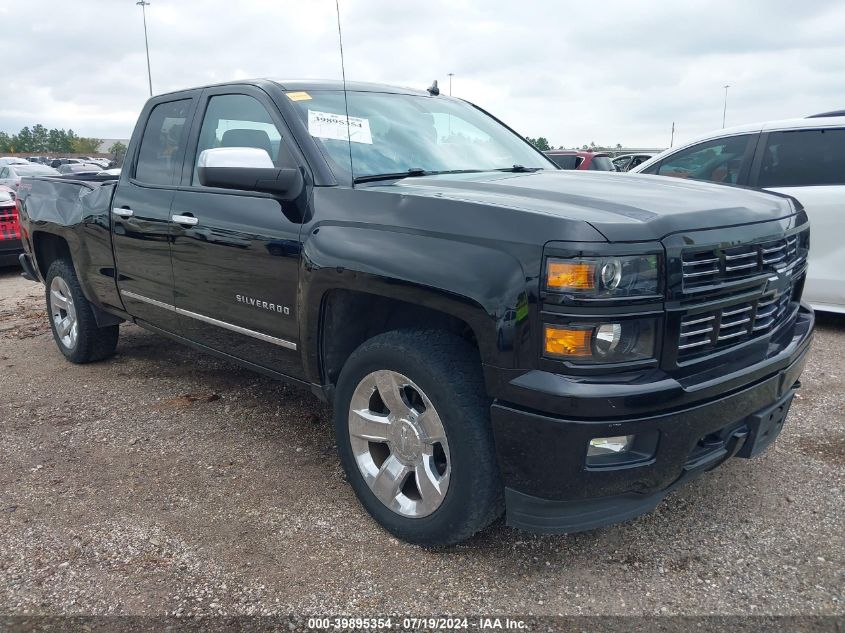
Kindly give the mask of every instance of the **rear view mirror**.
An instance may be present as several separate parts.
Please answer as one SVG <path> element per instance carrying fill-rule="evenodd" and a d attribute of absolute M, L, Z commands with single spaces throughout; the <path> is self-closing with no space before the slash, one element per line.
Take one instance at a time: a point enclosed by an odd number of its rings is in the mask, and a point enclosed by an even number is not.
<path fill-rule="evenodd" d="M 266 150 L 249 147 L 222 147 L 201 151 L 198 163 L 198 176 L 201 186 L 260 192 L 273 194 L 284 200 L 292 200 L 298 197 L 302 191 L 304 180 L 299 168 L 276 168 Z"/>

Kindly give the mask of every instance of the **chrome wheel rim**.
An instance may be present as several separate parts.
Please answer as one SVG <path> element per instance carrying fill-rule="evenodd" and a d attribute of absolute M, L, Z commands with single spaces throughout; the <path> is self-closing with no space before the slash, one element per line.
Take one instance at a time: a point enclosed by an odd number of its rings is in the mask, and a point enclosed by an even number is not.
<path fill-rule="evenodd" d="M 352 451 L 361 474 L 372 492 L 386 506 L 399 515 L 412 518 L 419 518 L 433 514 L 442 503 L 448 490 L 451 468 L 449 449 L 444 426 L 431 401 L 418 385 L 402 374 L 389 370 L 379 370 L 368 375 L 357 385 L 352 397 L 348 420 L 348 427 Z"/>
<path fill-rule="evenodd" d="M 67 283 L 59 276 L 53 278 L 50 287 L 50 310 L 57 338 L 65 348 L 71 349 L 75 347 L 78 337 L 78 326 L 77 315 L 70 290 Z"/>

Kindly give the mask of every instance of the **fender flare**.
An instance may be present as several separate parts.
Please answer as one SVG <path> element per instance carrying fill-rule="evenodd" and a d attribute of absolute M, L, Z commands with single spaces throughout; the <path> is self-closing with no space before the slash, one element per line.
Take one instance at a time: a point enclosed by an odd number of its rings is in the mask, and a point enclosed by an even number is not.
<path fill-rule="evenodd" d="M 454 240 L 444 236 L 400 232 L 382 227 L 324 225 L 315 230 L 303 246 L 302 268 L 300 275 L 298 316 L 306 375 L 320 382 L 320 337 L 324 299 L 330 291 L 339 289 L 391 298 L 445 313 L 466 323 L 474 331 L 483 363 L 509 364 L 499 348 L 499 322 L 506 309 L 515 307 L 526 295 L 526 277 L 521 264 L 516 257 L 485 244 Z"/>

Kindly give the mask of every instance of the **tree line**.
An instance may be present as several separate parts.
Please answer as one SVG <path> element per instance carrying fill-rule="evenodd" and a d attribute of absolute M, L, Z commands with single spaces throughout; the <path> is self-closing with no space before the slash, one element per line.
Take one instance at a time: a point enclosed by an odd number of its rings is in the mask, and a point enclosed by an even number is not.
<path fill-rule="evenodd" d="M 542 151 L 547 151 L 555 149 L 545 137 L 532 138 L 530 137 L 525 137 L 527 141 L 533 145 L 538 149 Z M 614 146 L 607 146 L 597 145 L 592 141 L 589 145 L 585 144 L 581 146 L 580 149 L 586 151 L 588 150 L 597 151 L 618 150 L 622 150 L 622 144 L 617 144 Z M 557 149 L 579 149 L 579 148 L 567 148 L 562 145 Z"/>
<path fill-rule="evenodd" d="M 72 129 L 48 129 L 39 123 L 31 127 L 27 126 L 23 128 L 16 134 L 10 134 L 0 131 L 0 153 L 19 153 L 30 154 L 51 153 L 72 153 L 89 154 L 96 153 L 98 147 L 102 143 L 101 139 L 77 136 Z"/>

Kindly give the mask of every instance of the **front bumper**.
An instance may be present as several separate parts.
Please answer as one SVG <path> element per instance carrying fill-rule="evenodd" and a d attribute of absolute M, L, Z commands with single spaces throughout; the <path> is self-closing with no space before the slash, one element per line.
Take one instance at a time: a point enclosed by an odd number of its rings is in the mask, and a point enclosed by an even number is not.
<path fill-rule="evenodd" d="M 749 457 L 764 449 L 775 438 L 786 416 L 809 352 L 815 318 L 809 307 L 802 305 L 791 331 L 791 339 L 783 342 L 779 351 L 760 363 L 738 370 L 721 372 L 721 376 L 699 376 L 699 382 L 684 384 L 666 377 L 650 383 L 597 385 L 569 381 L 560 376 L 535 376 L 543 397 L 536 401 L 551 403 L 549 410 L 571 409 L 588 410 L 595 416 L 564 416 L 496 401 L 492 407 L 492 423 L 500 468 L 506 485 L 506 511 L 508 524 L 533 531 L 554 532 L 576 532 L 629 519 L 652 510 L 670 490 L 735 455 Z M 637 463 L 588 468 L 586 460 L 587 445 L 592 438 L 635 434 L 657 437 L 653 456 Z M 562 387 L 557 398 L 551 390 L 556 383 Z M 525 390 L 525 378 L 517 388 Z"/>

